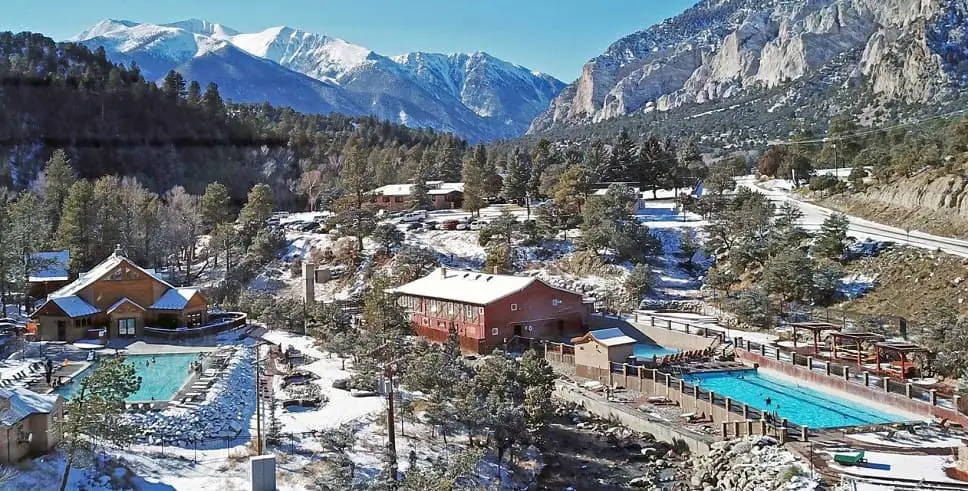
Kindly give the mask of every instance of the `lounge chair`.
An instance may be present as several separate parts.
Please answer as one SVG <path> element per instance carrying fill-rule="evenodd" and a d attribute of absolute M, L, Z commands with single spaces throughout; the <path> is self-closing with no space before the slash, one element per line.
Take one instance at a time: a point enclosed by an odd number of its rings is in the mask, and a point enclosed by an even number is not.
<path fill-rule="evenodd" d="M 857 465 L 866 462 L 865 454 L 866 453 L 862 450 L 853 454 L 834 454 L 834 461 L 839 464 L 849 466 Z"/>

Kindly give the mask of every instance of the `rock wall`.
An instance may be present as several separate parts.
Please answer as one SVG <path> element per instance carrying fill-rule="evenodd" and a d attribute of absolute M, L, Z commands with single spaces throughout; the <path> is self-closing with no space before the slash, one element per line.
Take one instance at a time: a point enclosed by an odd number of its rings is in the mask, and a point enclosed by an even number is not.
<path fill-rule="evenodd" d="M 862 200 L 882 205 L 908 209 L 914 211 L 921 211 L 925 210 L 943 212 L 956 215 L 964 219 L 968 219 L 968 201 L 966 191 L 968 184 L 968 176 L 956 175 L 933 176 L 926 173 L 911 178 L 898 180 L 890 184 L 870 188 L 864 193 L 854 196 L 854 200 Z"/>
<path fill-rule="evenodd" d="M 643 110 L 670 110 L 685 105 L 727 99 L 746 91 L 772 88 L 819 73 L 837 79 L 844 86 L 865 86 L 869 94 L 912 103 L 930 101 L 950 89 L 968 67 L 968 39 L 961 30 L 968 13 L 968 0 L 805 0 L 793 2 L 774 0 L 704 0 L 681 14 L 645 30 L 624 37 L 585 65 L 581 76 L 554 99 L 547 111 L 534 120 L 529 131 L 533 133 L 557 127 L 605 120 Z M 857 59 L 837 61 L 853 53 L 863 54 Z"/>

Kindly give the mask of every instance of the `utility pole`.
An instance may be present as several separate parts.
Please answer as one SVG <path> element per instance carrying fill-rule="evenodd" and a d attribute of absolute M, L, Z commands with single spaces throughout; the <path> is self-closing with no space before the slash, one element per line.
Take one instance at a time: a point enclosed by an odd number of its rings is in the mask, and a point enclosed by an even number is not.
<path fill-rule="evenodd" d="M 257 357 L 255 367 L 255 379 L 256 401 L 256 455 L 262 455 L 263 451 L 262 442 L 261 419 L 261 386 L 260 373 L 261 351 L 261 345 L 256 345 Z"/>
<path fill-rule="evenodd" d="M 395 407 L 393 381 L 393 366 L 392 361 L 387 364 L 388 390 L 388 408 L 387 417 L 388 439 L 388 458 L 389 476 L 391 489 L 396 489 L 397 464 L 397 460 L 395 436 Z"/>

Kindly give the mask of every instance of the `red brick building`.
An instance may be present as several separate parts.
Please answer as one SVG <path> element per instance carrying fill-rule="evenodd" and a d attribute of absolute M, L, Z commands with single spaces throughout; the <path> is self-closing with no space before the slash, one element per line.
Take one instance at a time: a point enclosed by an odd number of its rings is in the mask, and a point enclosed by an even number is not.
<path fill-rule="evenodd" d="M 375 189 L 369 193 L 371 203 L 375 208 L 396 211 L 407 210 L 412 207 L 411 192 L 413 184 L 391 184 Z M 461 208 L 463 200 L 463 183 L 450 183 L 442 181 L 427 181 L 428 195 L 430 203 L 430 209 L 435 210 Z"/>
<path fill-rule="evenodd" d="M 586 326 L 591 304 L 584 302 L 580 294 L 554 287 L 534 277 L 503 275 L 439 268 L 427 276 L 391 290 L 399 296 L 398 302 L 409 312 L 418 334 L 433 341 L 444 342 L 451 328 L 457 330 L 462 350 L 486 354 L 517 336 L 567 342 L 572 337 L 587 332 Z"/>

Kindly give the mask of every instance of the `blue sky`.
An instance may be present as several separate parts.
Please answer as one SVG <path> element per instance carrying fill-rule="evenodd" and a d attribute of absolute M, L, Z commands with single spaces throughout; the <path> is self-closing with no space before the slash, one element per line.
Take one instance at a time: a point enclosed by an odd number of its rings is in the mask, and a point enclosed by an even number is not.
<path fill-rule="evenodd" d="M 58 40 L 65 39 L 106 18 L 158 23 L 194 18 L 220 23 L 243 32 L 257 31 L 272 26 L 283 25 L 338 37 L 387 55 L 416 51 L 452 52 L 485 51 L 509 61 L 551 74 L 569 83 L 577 77 L 585 61 L 599 54 L 610 44 L 621 37 L 672 16 L 693 4 L 694 0 L 277 0 L 4 0 L 0 20 L 0 30 L 41 32 Z"/>

